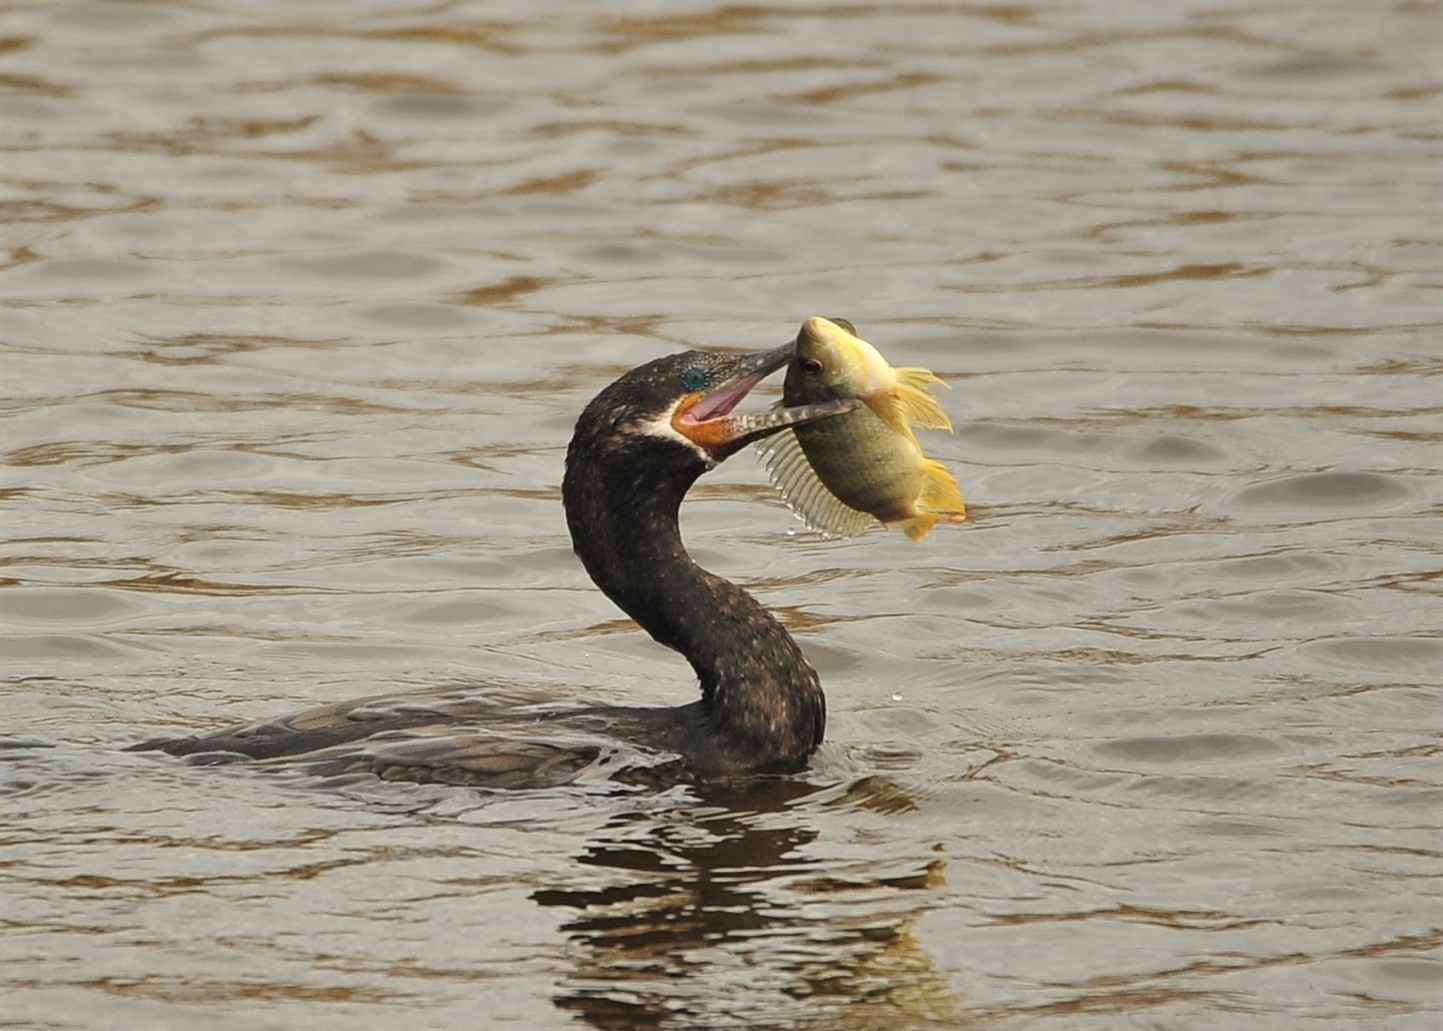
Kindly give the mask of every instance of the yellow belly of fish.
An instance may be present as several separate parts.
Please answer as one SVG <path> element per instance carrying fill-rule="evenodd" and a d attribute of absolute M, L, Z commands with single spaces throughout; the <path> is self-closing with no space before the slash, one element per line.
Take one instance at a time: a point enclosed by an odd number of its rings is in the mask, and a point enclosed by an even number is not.
<path fill-rule="evenodd" d="M 924 456 L 917 442 L 895 431 L 865 406 L 849 414 L 795 427 L 796 437 L 819 479 L 846 505 L 868 513 L 884 523 L 906 519 L 917 514 L 917 503 L 923 488 Z"/>

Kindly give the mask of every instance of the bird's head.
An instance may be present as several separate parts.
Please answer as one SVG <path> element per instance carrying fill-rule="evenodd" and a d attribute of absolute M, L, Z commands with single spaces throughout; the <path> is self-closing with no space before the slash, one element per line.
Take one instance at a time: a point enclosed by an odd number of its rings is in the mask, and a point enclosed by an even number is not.
<path fill-rule="evenodd" d="M 759 412 L 738 413 L 733 411 L 763 378 L 786 365 L 795 355 L 795 342 L 770 351 L 741 355 L 690 351 L 662 357 L 632 370 L 607 387 L 586 408 L 578 421 L 570 461 L 578 460 L 577 448 L 584 445 L 594 454 L 604 450 L 614 457 L 650 455 L 654 463 L 662 450 L 674 452 L 671 461 L 696 466 L 693 477 L 718 464 L 748 444 L 789 427 L 853 410 L 858 402 L 847 399 L 790 407 L 777 407 Z"/>

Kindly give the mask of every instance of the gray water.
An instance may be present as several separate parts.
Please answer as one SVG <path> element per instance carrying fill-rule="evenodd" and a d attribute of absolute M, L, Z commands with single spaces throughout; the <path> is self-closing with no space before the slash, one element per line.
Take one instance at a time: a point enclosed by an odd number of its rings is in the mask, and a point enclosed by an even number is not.
<path fill-rule="evenodd" d="M 1443 1012 L 1443 6 L 1437 3 L 891 4 L 222 3 L 42 3 L 0 12 L 0 500 L 0 732 L 0 1026 L 34 1028 L 650 1027 L 665 1028 L 1437 1028 Z M 295 778 L 119 752 L 128 743 L 371 693 L 493 681 L 618 702 L 672 705 L 695 696 L 689 669 L 611 608 L 571 556 L 557 491 L 569 427 L 586 399 L 628 367 L 683 346 L 774 347 L 811 314 L 847 316 L 893 360 L 943 374 L 956 435 L 926 434 L 962 484 L 970 517 L 913 546 L 897 533 L 826 542 L 804 533 L 745 454 L 699 483 L 683 516 L 698 561 L 755 591 L 804 643 L 830 693 L 829 739 L 807 775 L 750 792 L 617 797 L 574 791 L 500 795 L 389 783 L 322 791 Z"/>

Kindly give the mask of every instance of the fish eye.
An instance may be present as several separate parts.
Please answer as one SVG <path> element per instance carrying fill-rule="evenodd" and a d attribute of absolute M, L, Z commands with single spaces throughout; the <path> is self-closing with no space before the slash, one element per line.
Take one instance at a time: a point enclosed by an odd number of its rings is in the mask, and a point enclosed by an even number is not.
<path fill-rule="evenodd" d="M 814 374 L 822 371 L 823 367 L 822 362 L 814 358 L 804 358 L 800 360 L 800 366 L 805 372 Z"/>
<path fill-rule="evenodd" d="M 682 385 L 689 391 L 699 391 L 711 385 L 712 375 L 710 371 L 700 366 L 691 366 L 682 373 Z"/>

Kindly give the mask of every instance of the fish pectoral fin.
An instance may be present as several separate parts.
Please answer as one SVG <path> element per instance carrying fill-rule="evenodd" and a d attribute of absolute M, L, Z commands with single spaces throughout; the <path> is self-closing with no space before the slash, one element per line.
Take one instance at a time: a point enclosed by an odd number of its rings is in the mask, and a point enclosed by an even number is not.
<path fill-rule="evenodd" d="M 757 447 L 771 480 L 788 506 L 811 530 L 828 537 L 856 537 L 876 521 L 872 515 L 846 505 L 823 483 L 813 468 L 793 430 L 786 429 L 762 441 Z"/>
<path fill-rule="evenodd" d="M 898 382 L 898 396 L 904 416 L 912 423 L 927 428 L 952 430 L 952 423 L 929 388 L 932 383 L 948 386 L 943 380 L 925 368 L 915 367 L 894 368 Z"/>
<path fill-rule="evenodd" d="M 961 522 L 965 516 L 965 508 L 959 487 L 955 479 L 942 463 L 927 459 L 924 464 L 922 489 L 918 500 L 922 507 L 950 522 Z"/>

